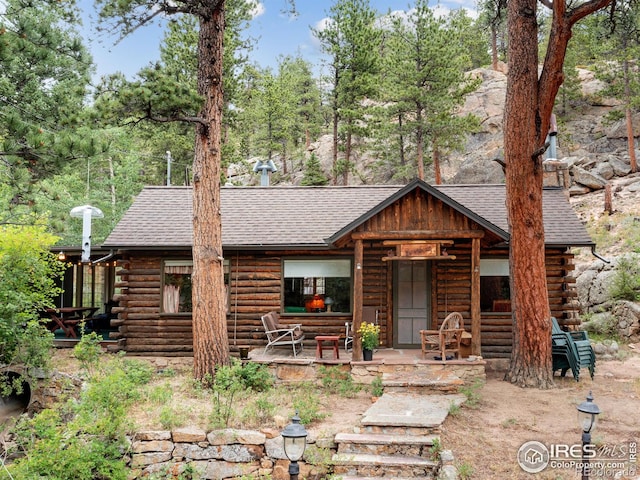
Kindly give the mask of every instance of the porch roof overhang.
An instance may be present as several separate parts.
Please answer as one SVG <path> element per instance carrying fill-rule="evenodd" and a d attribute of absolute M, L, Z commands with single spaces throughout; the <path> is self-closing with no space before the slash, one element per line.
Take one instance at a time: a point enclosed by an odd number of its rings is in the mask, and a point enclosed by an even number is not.
<path fill-rule="evenodd" d="M 415 179 L 404 187 L 355 220 L 348 224 L 326 240 L 327 244 L 334 245 L 344 242 L 345 238 L 350 236 L 355 229 L 399 200 L 415 189 L 420 189 L 442 202 L 473 221 L 502 240 L 508 242 L 510 237 L 509 233 L 447 195 L 442 191 L 434 187 L 419 179 Z M 444 238 L 470 238 L 476 234 L 470 232 L 466 234 L 459 232 L 451 231 Z M 402 238 L 402 232 L 388 232 L 386 238 Z M 423 237 L 429 237 L 428 232 L 423 232 Z M 411 232 L 404 232 L 405 238 Z M 415 235 L 419 235 L 418 231 Z"/>

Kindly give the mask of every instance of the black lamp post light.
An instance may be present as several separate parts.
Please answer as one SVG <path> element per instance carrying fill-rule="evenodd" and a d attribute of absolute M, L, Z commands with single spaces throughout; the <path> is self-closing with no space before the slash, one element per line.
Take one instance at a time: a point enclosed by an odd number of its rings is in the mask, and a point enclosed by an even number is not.
<path fill-rule="evenodd" d="M 596 425 L 597 415 L 601 413 L 599 408 L 593 401 L 592 391 L 590 391 L 585 401 L 577 406 L 578 414 L 578 421 L 582 431 L 582 480 L 589 480 L 589 460 L 587 454 L 587 447 L 591 442 L 591 433 Z"/>
<path fill-rule="evenodd" d="M 297 411 L 296 413 L 292 418 L 291 423 L 286 426 L 280 435 L 283 437 L 284 449 L 285 454 L 290 461 L 289 470 L 289 475 L 291 480 L 298 480 L 299 470 L 298 460 L 302 459 L 306 446 L 306 438 L 308 434 L 306 430 L 302 424 L 300 424 L 300 418 Z"/>

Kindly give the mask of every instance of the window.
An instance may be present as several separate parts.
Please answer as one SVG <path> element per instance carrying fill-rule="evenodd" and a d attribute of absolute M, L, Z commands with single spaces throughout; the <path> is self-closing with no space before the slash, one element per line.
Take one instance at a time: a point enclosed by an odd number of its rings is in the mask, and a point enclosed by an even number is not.
<path fill-rule="evenodd" d="M 183 313 L 192 311 L 192 289 L 191 276 L 193 268 L 193 261 L 166 260 L 164 264 L 163 287 L 163 307 L 162 309 L 164 313 Z"/>
<path fill-rule="evenodd" d="M 508 259 L 480 259 L 480 293 L 481 311 L 494 312 L 511 312 L 509 273 L 509 266 Z"/>
<path fill-rule="evenodd" d="M 335 259 L 307 260 L 297 259 L 295 260 L 284 260 L 284 313 L 336 312 L 351 313 L 351 259 Z"/>

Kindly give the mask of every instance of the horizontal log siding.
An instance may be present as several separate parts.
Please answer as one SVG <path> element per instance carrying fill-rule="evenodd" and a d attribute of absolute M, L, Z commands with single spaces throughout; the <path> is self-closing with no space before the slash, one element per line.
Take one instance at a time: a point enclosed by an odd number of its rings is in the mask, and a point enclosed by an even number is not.
<path fill-rule="evenodd" d="M 375 308 L 378 312 L 378 323 L 380 327 L 380 341 L 383 346 L 392 346 L 392 326 L 389 322 L 391 316 L 389 313 L 392 304 L 391 289 L 392 277 L 389 262 L 384 262 L 381 260 L 386 254 L 388 247 L 384 247 L 381 242 L 375 243 L 371 243 L 365 242 L 363 256 L 363 307 L 370 307 Z"/>
<path fill-rule="evenodd" d="M 145 256 L 137 254 L 118 263 L 115 300 L 120 304 L 112 310 L 119 316 L 111 322 L 120 329 L 113 337 L 120 340 L 126 351 L 132 354 L 192 355 L 191 315 L 161 315 L 161 268 L 163 253 Z M 279 253 L 227 252 L 225 257 L 230 261 L 229 310 L 227 317 L 229 339 L 232 353 L 242 344 L 254 348 L 264 348 L 266 339 L 260 317 L 268 311 L 281 309 L 282 259 L 287 257 Z M 448 313 L 459 310 L 464 316 L 466 329 L 470 331 L 471 299 L 471 241 L 459 239 L 446 250 L 456 260 L 438 260 L 432 264 L 434 313 L 439 324 Z M 429 197 L 424 204 L 414 199 L 403 199 L 358 227 L 367 231 L 472 229 L 477 227 L 465 217 Z M 379 241 L 365 241 L 363 264 L 363 305 L 378 309 L 382 345 L 392 346 L 393 297 L 392 292 L 392 262 L 382 262 L 389 249 Z M 578 306 L 576 302 L 573 255 L 564 249 L 548 249 L 547 254 L 547 277 L 551 312 L 561 323 L 570 324 L 577 322 Z M 509 357 L 511 350 L 511 315 L 507 313 L 482 312 L 481 317 L 481 350 L 486 358 Z M 305 345 L 313 349 L 315 335 L 344 335 L 344 324 L 352 320 L 351 315 L 308 315 L 282 314 L 282 323 L 302 323 L 306 338 Z M 335 256 L 337 252 L 351 257 L 351 250 L 345 249 L 338 252 L 295 251 L 295 256 Z M 482 257 L 508 255 L 507 249 L 482 250 Z M 176 258 L 175 253 L 165 253 L 166 258 Z"/>
<path fill-rule="evenodd" d="M 275 255 L 257 255 L 234 252 L 226 254 L 226 258 L 230 261 L 230 274 L 229 287 L 230 291 L 229 306 L 229 311 L 227 315 L 228 333 L 231 350 L 236 352 L 239 345 L 246 345 L 254 348 L 266 346 L 266 338 L 260 317 L 271 310 L 280 311 L 282 266 L 280 257 Z M 282 322 L 290 323 L 288 318 Z"/>
<path fill-rule="evenodd" d="M 556 317 L 561 325 L 571 325 L 576 323 L 579 307 L 576 301 L 575 288 L 575 280 L 572 276 L 574 268 L 574 255 L 564 249 L 547 249 L 545 261 L 546 265 L 547 285 L 551 315 Z M 509 358 L 512 350 L 512 318 L 511 313 L 490 312 L 481 312 L 482 355 L 486 358 Z M 505 250 L 495 249 L 489 252 L 483 252 L 482 257 L 485 258 L 488 254 L 505 256 L 509 253 Z"/>
<path fill-rule="evenodd" d="M 118 319 L 111 323 L 118 327 L 117 338 L 124 339 L 123 349 L 129 354 L 138 355 L 152 354 L 169 356 L 191 354 L 192 350 L 192 338 L 191 317 L 187 315 L 161 315 L 161 290 L 162 280 L 161 275 L 162 255 L 149 256 L 135 255 L 118 262 L 116 289 L 115 299 L 120 303 L 113 311 L 118 314 Z M 174 254 L 171 258 L 176 258 Z"/>

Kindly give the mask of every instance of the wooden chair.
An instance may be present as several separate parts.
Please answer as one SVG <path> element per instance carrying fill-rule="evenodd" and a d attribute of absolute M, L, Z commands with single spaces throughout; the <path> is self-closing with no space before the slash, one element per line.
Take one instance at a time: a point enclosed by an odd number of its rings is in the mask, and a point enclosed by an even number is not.
<path fill-rule="evenodd" d="M 438 330 L 420 330 L 422 350 L 422 357 L 425 358 L 427 353 L 434 352 L 439 354 L 442 361 L 447 361 L 446 352 L 456 353 L 457 359 L 461 359 L 461 347 L 460 347 L 462 335 L 464 331 L 464 321 L 462 315 L 456 311 L 446 316 Z"/>
<path fill-rule="evenodd" d="M 351 322 L 345 322 L 345 334 L 344 347 L 346 352 L 348 352 L 353 346 L 353 335 L 352 326 Z"/>
<path fill-rule="evenodd" d="M 267 344 L 264 350 L 265 354 L 271 347 L 284 346 L 292 346 L 294 358 L 296 357 L 298 345 L 301 352 L 303 348 L 304 335 L 301 329 L 301 324 L 297 324 L 283 325 L 279 323 L 279 314 L 275 310 L 261 317 L 267 339 Z"/>

